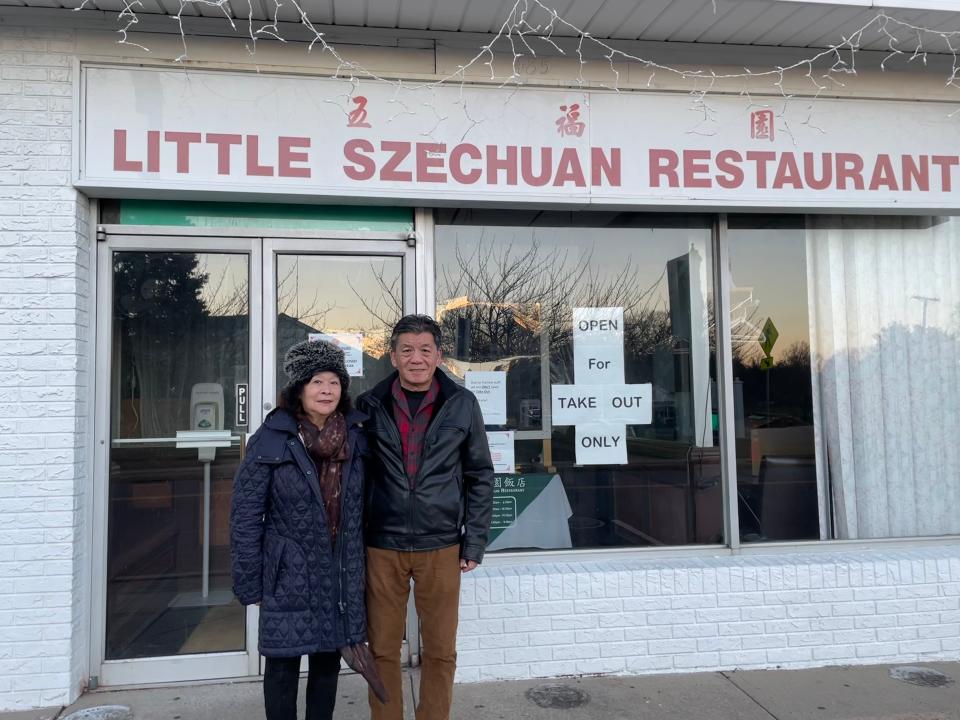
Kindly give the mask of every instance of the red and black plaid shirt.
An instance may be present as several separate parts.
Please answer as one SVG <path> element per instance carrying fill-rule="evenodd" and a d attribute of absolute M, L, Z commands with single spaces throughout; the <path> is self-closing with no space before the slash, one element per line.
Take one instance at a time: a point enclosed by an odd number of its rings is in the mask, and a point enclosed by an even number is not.
<path fill-rule="evenodd" d="M 400 434 L 405 467 L 411 489 L 414 485 L 421 461 L 425 436 L 432 417 L 434 405 L 439 393 L 439 382 L 434 378 L 430 387 L 420 404 L 415 416 L 411 416 L 406 396 L 397 377 L 392 386 L 393 412 Z"/>

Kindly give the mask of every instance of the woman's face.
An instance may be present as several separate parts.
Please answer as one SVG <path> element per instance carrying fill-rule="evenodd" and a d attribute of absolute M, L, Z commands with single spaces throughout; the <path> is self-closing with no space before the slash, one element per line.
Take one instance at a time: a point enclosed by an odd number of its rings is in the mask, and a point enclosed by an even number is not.
<path fill-rule="evenodd" d="M 319 426 L 336 410 L 341 398 L 341 386 L 339 377 L 334 372 L 324 371 L 314 375 L 304 386 L 301 395 L 301 401 L 305 414 Z"/>

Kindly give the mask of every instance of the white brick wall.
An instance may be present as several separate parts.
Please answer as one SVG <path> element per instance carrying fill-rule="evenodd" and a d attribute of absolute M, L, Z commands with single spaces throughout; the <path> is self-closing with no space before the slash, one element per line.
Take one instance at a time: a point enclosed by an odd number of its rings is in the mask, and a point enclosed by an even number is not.
<path fill-rule="evenodd" d="M 87 202 L 70 185 L 74 34 L 42 31 L 0 25 L 0 507 L 0 710 L 57 705 L 74 699 L 86 674 L 89 582 L 84 539 L 84 491 L 86 480 L 86 401 L 90 348 L 88 306 L 91 261 L 89 256 Z"/>
<path fill-rule="evenodd" d="M 960 544 L 928 548 L 690 559 L 631 559 L 563 564 L 488 566 L 463 579 L 457 680 L 463 682 L 589 674 L 636 674 L 960 659 Z"/>

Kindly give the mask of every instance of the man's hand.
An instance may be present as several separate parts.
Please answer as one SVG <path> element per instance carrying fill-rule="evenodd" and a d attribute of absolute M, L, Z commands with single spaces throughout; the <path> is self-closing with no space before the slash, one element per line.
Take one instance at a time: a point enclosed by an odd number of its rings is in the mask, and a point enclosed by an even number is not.
<path fill-rule="evenodd" d="M 478 563 L 474 561 L 461 558 L 460 561 L 460 565 L 461 573 L 467 573 L 472 571 L 478 567 Z"/>

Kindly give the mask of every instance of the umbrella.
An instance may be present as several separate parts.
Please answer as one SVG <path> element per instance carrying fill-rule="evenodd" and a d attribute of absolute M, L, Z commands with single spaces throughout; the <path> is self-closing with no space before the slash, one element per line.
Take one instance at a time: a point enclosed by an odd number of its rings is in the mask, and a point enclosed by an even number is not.
<path fill-rule="evenodd" d="M 340 647 L 339 652 L 350 668 L 364 677 L 373 692 L 382 704 L 388 703 L 389 697 L 378 671 L 372 654 L 367 643 L 354 643 L 356 644 Z"/>

